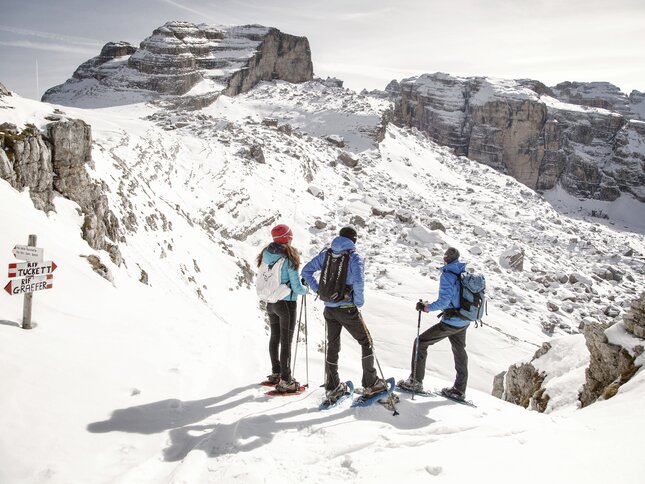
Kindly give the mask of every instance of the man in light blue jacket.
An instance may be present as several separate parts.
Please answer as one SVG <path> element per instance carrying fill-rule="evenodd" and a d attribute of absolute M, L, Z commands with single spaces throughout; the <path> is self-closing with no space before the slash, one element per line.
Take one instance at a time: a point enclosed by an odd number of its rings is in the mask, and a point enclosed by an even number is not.
<path fill-rule="evenodd" d="M 468 376 L 468 357 L 465 349 L 466 345 L 466 331 L 469 325 L 470 321 L 459 316 L 460 300 L 460 274 L 465 271 L 465 264 L 459 261 L 459 253 L 457 249 L 451 247 L 445 253 L 443 259 L 445 265 L 439 269 L 443 272 L 440 277 L 439 293 L 437 300 L 431 303 L 423 302 L 418 302 L 415 310 L 425 312 L 442 311 L 440 322 L 419 335 L 417 349 L 417 339 L 413 346 L 410 378 L 397 382 L 398 387 L 411 391 L 418 392 L 423 390 L 423 381 L 425 373 L 427 351 L 428 347 L 448 337 L 451 344 L 455 363 L 456 377 L 453 387 L 441 390 L 448 396 L 460 400 L 464 400 Z"/>
<path fill-rule="evenodd" d="M 331 245 L 331 249 L 336 255 L 349 250 L 350 256 L 347 270 L 346 281 L 347 291 L 343 300 L 338 302 L 329 301 L 325 302 L 324 316 L 327 327 L 326 377 L 325 386 L 327 397 L 331 402 L 346 393 L 346 384 L 340 381 L 338 370 L 338 362 L 341 343 L 341 331 L 344 327 L 361 346 L 362 350 L 362 385 L 367 396 L 383 391 L 387 388 L 387 383 L 382 379 L 378 378 L 374 363 L 373 353 L 366 327 L 359 310 L 364 305 L 364 265 L 363 258 L 355 251 L 355 245 L 357 238 L 357 232 L 353 227 L 349 226 L 341 229 L 338 237 L 334 238 Z M 319 282 L 314 276 L 316 272 L 321 271 L 325 263 L 326 251 L 322 251 L 303 267 L 301 274 L 311 289 L 318 294 Z"/>

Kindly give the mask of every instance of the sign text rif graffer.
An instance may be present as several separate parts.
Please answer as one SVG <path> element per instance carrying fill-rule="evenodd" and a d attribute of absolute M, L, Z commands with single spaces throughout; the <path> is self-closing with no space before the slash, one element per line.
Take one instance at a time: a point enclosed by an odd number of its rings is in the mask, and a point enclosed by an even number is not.
<path fill-rule="evenodd" d="M 30 293 L 41 290 L 50 289 L 53 285 L 53 275 L 49 274 L 43 276 L 29 277 L 21 279 L 13 279 L 4 287 L 5 291 L 11 295 L 16 295 Z"/>

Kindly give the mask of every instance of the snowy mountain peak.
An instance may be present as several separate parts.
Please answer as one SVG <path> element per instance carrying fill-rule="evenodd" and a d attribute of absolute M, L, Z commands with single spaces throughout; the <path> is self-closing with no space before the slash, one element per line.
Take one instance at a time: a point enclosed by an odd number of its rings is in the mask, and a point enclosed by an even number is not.
<path fill-rule="evenodd" d="M 171 21 L 154 30 L 152 35 L 143 40 L 138 49 L 126 42 L 111 42 L 105 45 L 99 55 L 83 63 L 64 84 L 49 89 L 43 96 L 43 101 L 78 107 L 103 107 L 155 100 L 190 108 L 200 108 L 213 102 L 220 94 L 233 95 L 248 91 L 261 80 L 281 79 L 291 82 L 302 82 L 313 79 L 313 67 L 309 45 L 307 38 L 285 34 L 274 28 L 257 25 L 233 26 L 215 26 L 179 21 Z"/>

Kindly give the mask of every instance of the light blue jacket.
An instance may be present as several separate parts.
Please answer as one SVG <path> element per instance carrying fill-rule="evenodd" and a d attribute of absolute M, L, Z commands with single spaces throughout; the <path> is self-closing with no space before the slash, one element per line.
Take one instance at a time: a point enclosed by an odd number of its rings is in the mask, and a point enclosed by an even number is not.
<path fill-rule="evenodd" d="M 465 264 L 455 260 L 440 268 L 442 272 L 440 279 L 439 292 L 437 300 L 427 305 L 425 312 L 440 311 L 451 308 L 460 308 L 460 287 L 459 276 L 465 269 Z M 469 325 L 470 321 L 455 317 L 450 318 L 443 316 L 441 321 L 452 326 L 459 327 L 464 327 Z"/>
<path fill-rule="evenodd" d="M 281 283 L 286 284 L 291 288 L 291 293 L 281 300 L 293 301 L 297 300 L 298 295 L 302 295 L 307 293 L 307 289 L 302 285 L 297 271 L 293 266 L 291 262 L 287 259 L 283 264 L 281 270 Z M 263 262 L 270 266 L 275 263 L 281 258 L 286 258 L 286 254 L 280 244 L 272 243 L 263 251 Z"/>
<path fill-rule="evenodd" d="M 330 302 L 324 302 L 325 306 L 330 307 L 351 306 L 362 307 L 364 303 L 364 263 L 363 259 L 359 254 L 355 252 L 355 245 L 350 239 L 342 236 L 338 236 L 332 240 L 331 248 L 334 253 L 340 253 L 349 250 L 351 251 L 346 280 L 346 284 L 352 286 L 352 301 Z M 301 274 L 309 286 L 314 292 L 318 292 L 319 284 L 314 274 L 322 269 L 327 251 L 322 251 L 303 267 Z"/>

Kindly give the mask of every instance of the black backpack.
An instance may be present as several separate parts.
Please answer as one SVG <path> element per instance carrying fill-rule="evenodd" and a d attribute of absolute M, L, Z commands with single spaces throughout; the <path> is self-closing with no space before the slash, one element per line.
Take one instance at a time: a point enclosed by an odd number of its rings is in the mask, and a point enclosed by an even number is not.
<path fill-rule="evenodd" d="M 320 276 L 319 283 L 318 296 L 322 301 L 331 302 L 351 301 L 352 286 L 346 284 L 347 273 L 351 254 L 350 250 L 339 253 L 334 253 L 331 248 L 327 250 Z"/>

